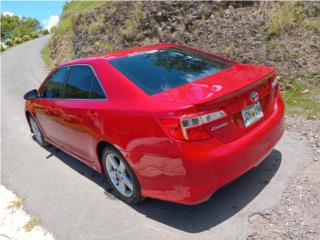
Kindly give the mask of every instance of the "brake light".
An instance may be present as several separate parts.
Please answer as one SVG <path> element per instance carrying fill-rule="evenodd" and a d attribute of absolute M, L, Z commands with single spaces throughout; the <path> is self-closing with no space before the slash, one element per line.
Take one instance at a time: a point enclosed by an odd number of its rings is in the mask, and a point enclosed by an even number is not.
<path fill-rule="evenodd" d="M 165 129 L 168 134 L 172 137 L 179 140 L 202 140 L 210 138 L 212 136 L 204 129 L 203 125 L 208 123 L 222 118 L 226 116 L 225 112 L 221 110 L 221 111 L 214 112 L 200 115 L 193 116 L 191 117 L 185 116 L 181 118 L 162 119 L 161 122 Z"/>
<path fill-rule="evenodd" d="M 161 119 L 161 123 L 163 127 L 168 134 L 175 139 L 180 140 L 184 140 L 184 139 L 180 125 L 180 120 L 177 118 L 172 118 L 168 119 Z"/>

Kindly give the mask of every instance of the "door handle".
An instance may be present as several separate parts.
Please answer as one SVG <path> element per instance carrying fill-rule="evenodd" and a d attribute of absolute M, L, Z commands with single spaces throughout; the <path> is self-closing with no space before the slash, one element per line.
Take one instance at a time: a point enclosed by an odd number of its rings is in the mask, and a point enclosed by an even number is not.
<path fill-rule="evenodd" d="M 96 111 L 92 110 L 87 113 L 88 118 L 93 120 L 94 119 L 98 117 L 99 115 Z"/>
<path fill-rule="evenodd" d="M 48 114 L 52 116 L 59 116 L 60 113 L 58 109 L 56 108 L 49 108 L 47 111 Z"/>
<path fill-rule="evenodd" d="M 59 108 L 53 107 L 50 111 L 53 116 L 59 116 L 60 114 Z"/>

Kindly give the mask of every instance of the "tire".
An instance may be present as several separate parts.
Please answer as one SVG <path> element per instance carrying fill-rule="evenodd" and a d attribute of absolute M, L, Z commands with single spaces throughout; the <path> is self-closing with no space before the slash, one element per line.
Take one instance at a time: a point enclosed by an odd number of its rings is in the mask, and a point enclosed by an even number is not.
<path fill-rule="evenodd" d="M 106 176 L 110 185 L 114 191 L 114 195 L 119 199 L 128 204 L 132 205 L 137 203 L 143 200 L 143 197 L 141 195 L 141 190 L 140 185 L 136 176 L 124 157 L 123 157 L 119 151 L 112 147 L 105 147 L 102 153 L 102 159 Z"/>
<path fill-rule="evenodd" d="M 30 125 L 34 138 L 38 144 L 42 147 L 45 147 L 49 145 L 45 140 L 41 131 L 37 123 L 33 117 L 29 115 L 29 121 Z"/>

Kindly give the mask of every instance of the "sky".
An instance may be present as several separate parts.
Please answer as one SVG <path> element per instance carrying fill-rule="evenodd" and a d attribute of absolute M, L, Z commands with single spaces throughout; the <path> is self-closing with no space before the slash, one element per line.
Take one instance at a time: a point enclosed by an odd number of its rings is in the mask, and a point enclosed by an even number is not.
<path fill-rule="evenodd" d="M 14 14 L 19 16 L 30 17 L 36 18 L 44 28 L 48 28 L 49 29 L 53 26 L 57 25 L 59 21 L 59 17 L 62 12 L 62 8 L 66 1 L 60 0 L 62 1 L 15 1 L 11 0 L 7 1 L 1 1 L 1 13 L 10 15 Z"/>

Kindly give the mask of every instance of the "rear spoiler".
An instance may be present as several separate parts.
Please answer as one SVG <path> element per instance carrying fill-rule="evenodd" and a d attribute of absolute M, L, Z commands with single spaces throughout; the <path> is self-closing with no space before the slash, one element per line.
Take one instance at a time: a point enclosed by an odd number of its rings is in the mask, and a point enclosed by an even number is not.
<path fill-rule="evenodd" d="M 277 76 L 276 75 L 276 71 L 274 70 L 273 72 L 264 77 L 257 81 L 255 81 L 244 86 L 239 86 L 239 88 L 236 88 L 229 92 L 224 91 L 222 88 L 223 87 L 219 85 L 215 86 L 217 87 L 216 92 L 209 97 L 208 97 L 197 102 L 192 105 L 196 106 L 205 105 L 209 104 L 213 102 L 218 103 L 230 98 L 234 97 L 248 91 L 249 90 L 255 87 L 268 79 L 272 79 Z"/>

